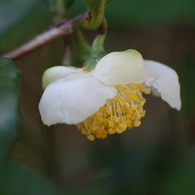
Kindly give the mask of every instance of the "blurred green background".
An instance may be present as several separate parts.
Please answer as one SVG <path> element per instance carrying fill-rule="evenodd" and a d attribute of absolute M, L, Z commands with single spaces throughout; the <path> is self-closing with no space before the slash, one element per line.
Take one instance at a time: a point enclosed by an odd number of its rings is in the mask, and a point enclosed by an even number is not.
<path fill-rule="evenodd" d="M 21 118 L 19 124 L 19 133 L 10 152 L 12 157 L 12 162 L 7 163 L 0 171 L 0 194 L 6 195 L 15 194 L 48 194 L 93 195 L 156 195 L 160 194 L 167 195 L 195 195 L 195 144 L 195 28 L 195 1 L 191 0 L 114 0 L 106 9 L 106 16 L 109 28 L 105 46 L 107 52 L 134 49 L 138 50 L 145 59 L 152 59 L 168 65 L 176 70 L 180 78 L 181 90 L 182 108 L 180 112 L 173 109 L 164 101 L 151 95 L 146 96 L 147 101 L 145 108 L 147 113 L 140 127 L 128 130 L 124 133 L 110 136 L 103 140 L 88 141 L 75 127 L 63 124 L 47 127 L 43 125 L 38 110 L 38 104 L 42 94 L 41 81 L 42 74 L 45 69 L 62 63 L 64 48 L 64 37 L 60 38 L 36 51 L 14 61 L 17 68 L 21 70 L 21 93 L 19 103 Z M 9 52 L 49 28 L 52 16 L 49 7 L 52 0 L 0 0 L 0 55 Z M 68 5 L 73 4 L 66 11 L 65 18 L 71 19 L 85 11 L 87 6 L 80 0 L 66 1 Z M 94 38 L 97 32 L 82 30 L 90 44 Z M 74 43 L 74 35 L 66 35 L 70 42 Z"/>

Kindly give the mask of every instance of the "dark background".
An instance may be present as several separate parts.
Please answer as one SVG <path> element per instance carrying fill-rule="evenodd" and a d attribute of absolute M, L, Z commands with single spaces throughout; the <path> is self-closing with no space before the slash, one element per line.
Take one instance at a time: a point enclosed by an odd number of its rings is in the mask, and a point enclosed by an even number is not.
<path fill-rule="evenodd" d="M 42 94 L 41 81 L 42 74 L 45 69 L 62 63 L 64 48 L 64 40 L 60 38 L 44 47 L 20 59 L 15 61 L 17 67 L 22 71 L 21 78 L 22 82 L 20 102 L 21 118 L 19 127 L 20 133 L 11 153 L 16 160 L 28 167 L 41 176 L 50 181 L 65 194 L 94 195 L 104 194 L 109 195 L 133 194 L 138 195 L 162 194 L 166 195 L 195 194 L 195 147 L 194 143 L 195 139 L 195 45 L 195 1 L 189 0 L 147 0 L 114 0 L 106 9 L 106 16 L 109 28 L 105 46 L 107 52 L 134 49 L 138 50 L 145 59 L 152 59 L 166 64 L 175 69 L 179 76 L 181 87 L 182 108 L 179 112 L 171 107 L 164 101 L 151 95 L 146 96 L 147 101 L 145 105 L 146 115 L 142 120 L 141 126 L 127 131 L 121 134 L 111 135 L 103 140 L 88 141 L 75 127 L 63 124 L 47 127 L 42 124 L 38 110 L 38 104 Z M 21 0 L 7 2 L 0 0 L 0 51 L 2 55 L 44 31 L 49 27 L 51 19 L 51 15 L 45 1 Z M 64 16 L 70 19 L 84 12 L 87 8 L 82 1 L 76 0 Z M 90 44 L 95 37 L 96 31 L 83 30 Z M 21 4 L 17 10 L 14 6 L 16 2 Z M 73 40 L 73 35 L 67 35 L 68 39 Z"/>

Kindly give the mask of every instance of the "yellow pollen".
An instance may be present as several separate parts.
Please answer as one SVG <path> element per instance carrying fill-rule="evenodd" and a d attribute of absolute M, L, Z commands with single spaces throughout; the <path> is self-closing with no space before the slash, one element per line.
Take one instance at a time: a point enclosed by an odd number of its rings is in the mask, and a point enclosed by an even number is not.
<path fill-rule="evenodd" d="M 86 137 L 91 141 L 94 141 L 95 139 L 94 135 L 90 135 Z"/>
<path fill-rule="evenodd" d="M 97 138 L 105 139 L 109 134 L 121 133 L 124 132 L 128 128 L 138 127 L 141 123 L 140 119 L 145 116 L 145 110 L 142 108 L 146 101 L 144 97 L 143 99 L 142 93 L 149 94 L 151 89 L 146 88 L 145 84 L 128 84 L 126 85 L 118 85 L 114 87 L 117 89 L 117 95 L 112 99 L 108 99 L 103 107 L 101 107 L 99 111 L 93 115 L 77 125 L 78 129 L 80 130 L 82 134 L 86 135 L 89 140 L 93 141 Z"/>

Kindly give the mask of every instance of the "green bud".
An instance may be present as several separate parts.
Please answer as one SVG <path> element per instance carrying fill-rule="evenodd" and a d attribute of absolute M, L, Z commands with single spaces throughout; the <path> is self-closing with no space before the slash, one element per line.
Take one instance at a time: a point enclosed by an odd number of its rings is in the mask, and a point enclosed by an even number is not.
<path fill-rule="evenodd" d="M 101 25 L 104 15 L 105 1 L 107 0 L 83 0 L 88 8 L 89 12 L 88 10 L 83 16 L 82 21 L 82 27 L 89 30 L 93 30 L 98 28 Z"/>

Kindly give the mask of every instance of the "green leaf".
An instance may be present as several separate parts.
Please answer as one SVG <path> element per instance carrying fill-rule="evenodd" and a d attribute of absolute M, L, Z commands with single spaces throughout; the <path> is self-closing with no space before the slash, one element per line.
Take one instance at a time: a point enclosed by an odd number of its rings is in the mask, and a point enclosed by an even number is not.
<path fill-rule="evenodd" d="M 14 63 L 8 58 L 1 57 L 0 60 L 0 166 L 5 162 L 7 157 L 8 157 L 10 148 L 17 135 L 17 126 L 16 128 L 19 119 L 18 102 L 18 97 L 20 93 L 20 71 L 16 68 Z"/>
<path fill-rule="evenodd" d="M 92 44 L 91 50 L 90 54 L 84 63 L 84 69 L 88 71 L 94 69 L 97 64 L 102 57 L 106 55 L 106 53 L 104 47 L 104 43 L 106 35 L 107 34 L 102 34 L 104 35 L 97 35 Z"/>
<path fill-rule="evenodd" d="M 0 54 L 3 54 L 13 49 L 35 37 L 38 34 L 47 29 L 50 24 L 51 20 L 51 14 L 49 10 L 44 1 L 36 0 L 0 0 Z"/>
<path fill-rule="evenodd" d="M 56 195 L 60 194 L 56 189 L 47 182 L 43 180 L 40 176 L 37 175 L 32 173 L 31 171 L 24 167 L 22 167 L 17 164 L 12 162 L 8 162 L 8 163 L 4 165 L 0 172 L 0 194 L 3 195 L 52 195 Z"/>

